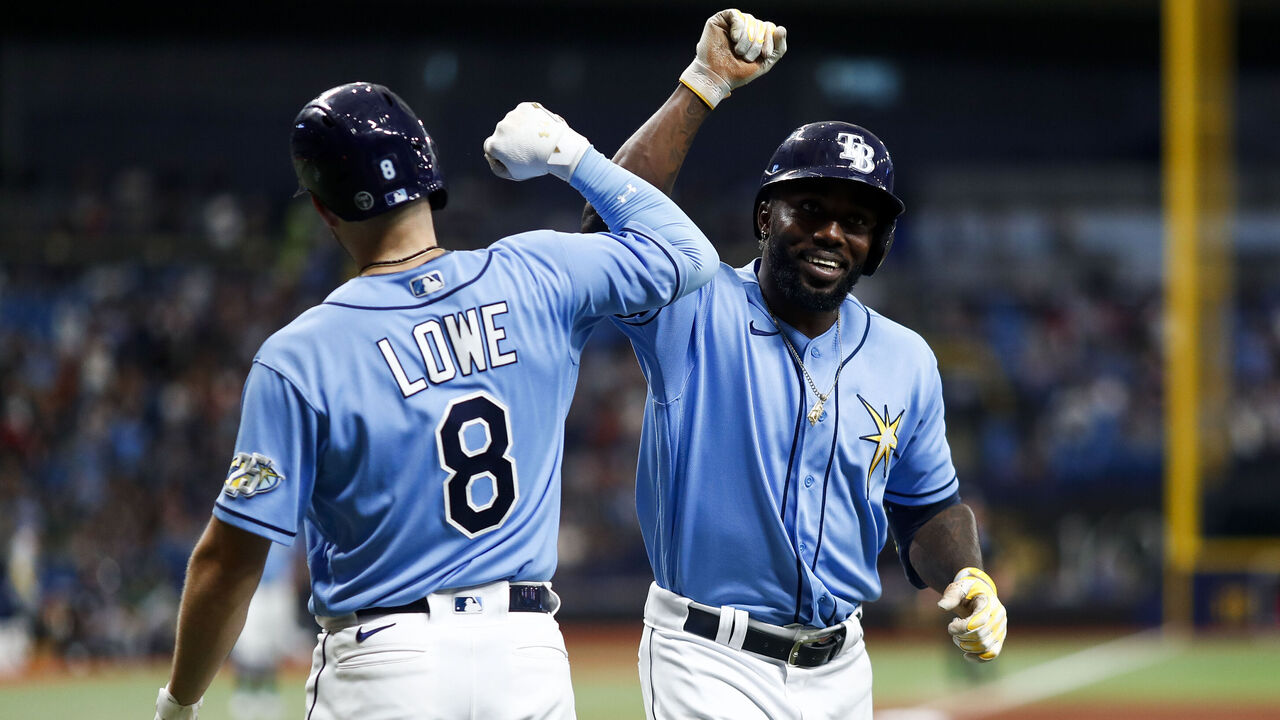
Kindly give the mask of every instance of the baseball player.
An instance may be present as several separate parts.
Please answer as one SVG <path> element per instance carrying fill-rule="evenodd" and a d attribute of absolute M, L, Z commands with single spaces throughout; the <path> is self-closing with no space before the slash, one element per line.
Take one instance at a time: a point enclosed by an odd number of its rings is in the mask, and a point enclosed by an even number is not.
<path fill-rule="evenodd" d="M 202 696 L 235 640 L 271 542 L 290 545 L 304 535 L 311 581 L 310 608 L 321 626 L 306 694 L 308 720 L 363 718 L 573 718 L 574 706 L 564 643 L 553 616 L 561 603 L 549 584 L 555 568 L 564 421 L 576 383 L 579 355 L 591 328 L 604 316 L 633 314 L 668 304 L 710 280 L 719 260 L 706 238 L 665 195 L 603 157 L 561 119 L 536 103 L 521 103 L 500 122 L 483 147 L 494 173 L 518 181 L 549 173 L 566 181 L 599 209 L 613 233 L 586 235 L 537 230 L 505 238 L 482 250 L 453 253 L 438 245 L 431 218 L 447 201 L 435 145 L 409 107 L 385 86 L 358 82 L 333 88 L 306 104 L 294 122 L 291 153 L 301 186 L 361 272 L 263 343 L 248 374 L 234 456 L 205 532 L 193 552 L 184 589 L 171 677 L 157 699 L 157 718 L 194 718 Z"/>
<path fill-rule="evenodd" d="M 957 613 L 948 628 L 967 657 L 985 662 L 998 656 L 1005 638 L 1006 616 L 993 582 L 982 570 L 974 515 L 961 500 L 945 434 L 941 384 L 934 356 L 919 335 L 875 312 L 849 293 L 858 277 L 876 272 L 888 251 L 903 204 L 893 193 L 893 165 L 885 146 L 869 130 L 842 121 L 804 124 L 783 141 L 766 165 L 751 214 L 762 257 L 740 268 L 722 265 L 710 284 L 668 306 L 614 320 L 632 343 L 649 385 L 637 481 L 638 516 L 653 572 L 638 663 L 649 718 L 871 718 L 871 670 L 860 624 L 862 609 L 882 592 L 875 562 L 891 530 L 909 579 L 943 593 L 939 607 Z M 701 121 L 732 91 L 767 72 L 786 51 L 786 29 L 732 9 L 708 19 L 692 60 L 670 98 L 620 149 L 614 161 L 669 191 Z M 583 224 L 588 230 L 599 223 L 588 207 Z"/>
<path fill-rule="evenodd" d="M 295 548 L 272 542 L 259 583 L 250 602 L 242 630 L 229 656 L 234 674 L 234 685 L 229 702 L 231 720 L 276 720 L 284 715 L 284 704 L 278 689 L 278 674 L 281 666 L 297 647 L 301 629 L 296 621 L 294 570 Z"/>

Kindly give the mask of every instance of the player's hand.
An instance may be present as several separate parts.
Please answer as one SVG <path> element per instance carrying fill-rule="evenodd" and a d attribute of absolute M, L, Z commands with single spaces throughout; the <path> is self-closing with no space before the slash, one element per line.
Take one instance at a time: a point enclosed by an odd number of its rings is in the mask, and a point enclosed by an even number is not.
<path fill-rule="evenodd" d="M 569 179 L 591 143 L 570 127 L 563 119 L 536 102 L 521 102 L 496 125 L 494 133 L 483 142 L 484 154 L 493 172 L 500 177 L 520 181 L 550 173 L 565 180 Z"/>
<path fill-rule="evenodd" d="M 192 705 L 182 705 L 169 693 L 167 686 L 160 688 L 156 703 L 156 709 L 155 720 L 197 720 L 199 709 L 203 702 L 203 698 Z"/>
<path fill-rule="evenodd" d="M 947 586 L 938 605 L 940 609 L 954 612 L 958 617 L 949 623 L 948 630 L 957 646 L 965 652 L 966 659 L 983 662 L 995 659 L 1001 651 L 1007 630 L 1007 617 L 1005 608 L 998 597 L 995 585 L 989 576 L 979 568 L 967 567 L 958 572 L 951 584 Z"/>
<path fill-rule="evenodd" d="M 718 12 L 707 20 L 696 48 L 695 59 L 682 74 L 680 80 L 712 109 L 733 91 L 769 71 L 786 52 L 786 29 L 771 22 L 758 19 L 737 9 L 729 9 Z"/>

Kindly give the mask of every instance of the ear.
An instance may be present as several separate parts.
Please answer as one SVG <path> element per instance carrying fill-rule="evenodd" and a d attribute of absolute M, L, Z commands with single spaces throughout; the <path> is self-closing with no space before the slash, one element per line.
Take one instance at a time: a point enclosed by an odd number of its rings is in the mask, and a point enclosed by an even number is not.
<path fill-rule="evenodd" d="M 766 197 L 757 205 L 755 215 L 757 235 L 763 239 L 768 237 L 768 229 L 770 225 L 772 212 L 770 199 Z"/>
<path fill-rule="evenodd" d="M 340 218 L 321 203 L 314 194 L 309 194 L 313 206 L 324 221 L 331 229 L 336 229 L 338 225 L 342 222 Z"/>

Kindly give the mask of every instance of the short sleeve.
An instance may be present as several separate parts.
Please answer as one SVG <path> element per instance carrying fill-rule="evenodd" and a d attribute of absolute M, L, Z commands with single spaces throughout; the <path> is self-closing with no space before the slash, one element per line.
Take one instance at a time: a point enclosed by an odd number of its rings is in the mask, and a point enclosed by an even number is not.
<path fill-rule="evenodd" d="M 241 420 L 231 464 L 214 508 L 214 515 L 224 522 L 284 545 L 291 545 L 296 539 L 310 503 L 316 470 L 320 415 L 286 377 L 256 360 L 248 375 L 242 397 Z"/>
<path fill-rule="evenodd" d="M 940 376 L 935 362 L 930 364 L 917 396 L 918 406 L 922 408 L 920 419 L 904 448 L 888 482 L 884 497 L 886 501 L 911 506 L 928 505 L 944 499 L 958 490 L 958 482 L 945 432 L 944 406 Z"/>

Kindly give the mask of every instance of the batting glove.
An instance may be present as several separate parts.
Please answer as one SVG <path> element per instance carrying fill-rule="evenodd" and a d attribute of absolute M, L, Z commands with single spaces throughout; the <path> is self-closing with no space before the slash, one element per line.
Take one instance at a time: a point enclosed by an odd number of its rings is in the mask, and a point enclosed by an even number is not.
<path fill-rule="evenodd" d="M 982 662 L 993 660 L 999 655 L 1006 637 L 1007 625 L 1006 609 L 998 598 L 995 584 L 985 572 L 973 567 L 967 567 L 958 572 L 951 584 L 947 586 L 938 605 L 942 610 L 955 612 L 959 616 L 948 624 L 948 630 L 957 646 L 965 652 L 966 659 Z"/>
<path fill-rule="evenodd" d="M 159 691 L 156 703 L 156 711 L 155 720 L 197 720 L 199 709 L 203 702 L 203 698 L 190 705 L 182 705 L 171 695 L 166 687 L 162 687 Z"/>
<path fill-rule="evenodd" d="M 483 142 L 484 154 L 493 172 L 500 177 L 520 181 L 550 173 L 567 181 L 590 145 L 586 138 L 570 128 L 563 119 L 536 102 L 521 102 L 496 125 L 494 133 Z"/>
<path fill-rule="evenodd" d="M 695 58 L 680 76 L 680 81 L 703 100 L 709 107 L 714 108 L 734 90 L 765 74 L 786 53 L 786 29 L 771 22 L 761 20 L 734 8 L 718 12 L 706 21 L 701 37 L 697 45 Z"/>

